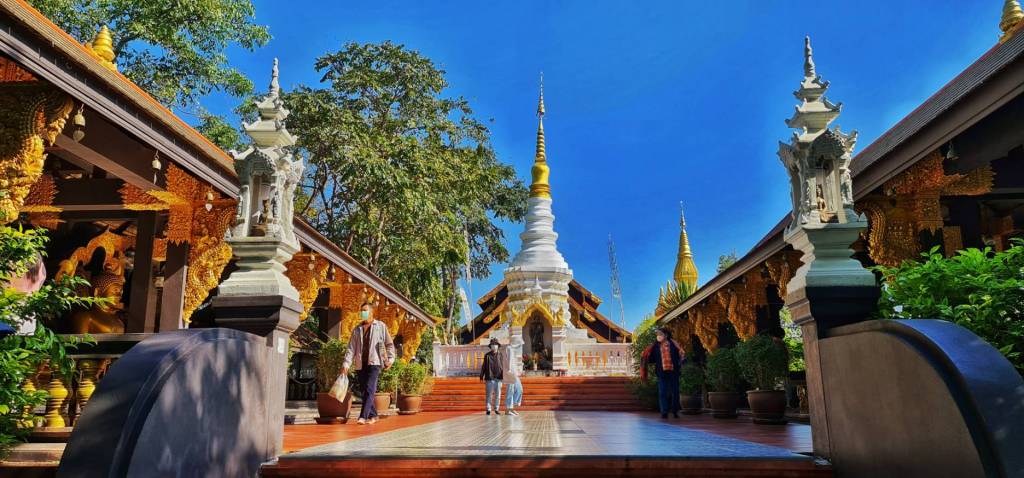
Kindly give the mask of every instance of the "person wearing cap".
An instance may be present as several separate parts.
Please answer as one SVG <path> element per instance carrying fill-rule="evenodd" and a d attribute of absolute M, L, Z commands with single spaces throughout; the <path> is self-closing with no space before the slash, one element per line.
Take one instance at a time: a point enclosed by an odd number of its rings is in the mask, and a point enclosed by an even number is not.
<path fill-rule="evenodd" d="M 678 413 L 680 409 L 680 393 L 679 388 L 680 368 L 685 361 L 685 357 L 681 347 L 672 337 L 671 331 L 663 327 L 656 329 L 656 342 L 645 349 L 642 354 L 640 374 L 642 380 L 646 380 L 646 370 L 649 363 L 654 365 L 658 384 L 659 407 L 662 419 L 669 417 L 667 413 L 672 413 L 675 418 L 679 417 Z"/>
<path fill-rule="evenodd" d="M 374 319 L 372 312 L 371 303 L 362 304 L 360 313 L 363 322 L 353 330 L 349 344 L 343 363 L 342 374 L 347 375 L 350 367 L 354 362 L 359 382 L 362 386 L 362 408 L 356 424 L 360 425 L 377 423 L 378 413 L 375 406 L 375 396 L 379 377 L 382 370 L 387 370 L 394 362 L 396 355 L 395 346 L 385 324 Z"/>
<path fill-rule="evenodd" d="M 489 343 L 489 351 L 485 354 L 480 373 L 480 380 L 485 381 L 486 385 L 485 402 L 486 400 L 486 414 L 490 415 L 493 410 L 497 414 L 500 409 L 500 403 L 503 374 L 502 362 L 499 351 L 500 343 L 497 339 L 492 338 Z"/>

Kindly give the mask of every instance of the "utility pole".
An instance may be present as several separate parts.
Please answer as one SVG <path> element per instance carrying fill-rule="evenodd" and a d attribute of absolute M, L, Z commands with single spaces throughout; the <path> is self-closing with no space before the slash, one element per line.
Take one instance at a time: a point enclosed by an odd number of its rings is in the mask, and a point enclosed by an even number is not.
<path fill-rule="evenodd" d="M 612 294 L 613 298 L 617 299 L 619 303 L 620 313 L 620 324 L 624 330 L 626 329 L 624 317 L 624 308 L 618 270 L 614 243 L 611 234 L 608 235 L 608 248 L 611 277 L 610 276 Z"/>

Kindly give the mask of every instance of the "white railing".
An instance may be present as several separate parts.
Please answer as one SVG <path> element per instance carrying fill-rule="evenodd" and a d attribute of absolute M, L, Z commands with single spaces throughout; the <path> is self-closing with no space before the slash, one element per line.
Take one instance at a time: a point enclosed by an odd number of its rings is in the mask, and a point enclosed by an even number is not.
<path fill-rule="evenodd" d="M 568 365 L 567 374 L 577 376 L 605 376 L 628 375 L 633 374 L 632 357 L 627 343 L 569 343 L 565 345 Z"/>
<path fill-rule="evenodd" d="M 433 347 L 433 364 L 436 376 L 442 377 L 451 376 L 474 376 L 479 374 L 483 359 L 488 350 L 486 345 L 444 345 L 435 343 Z"/>

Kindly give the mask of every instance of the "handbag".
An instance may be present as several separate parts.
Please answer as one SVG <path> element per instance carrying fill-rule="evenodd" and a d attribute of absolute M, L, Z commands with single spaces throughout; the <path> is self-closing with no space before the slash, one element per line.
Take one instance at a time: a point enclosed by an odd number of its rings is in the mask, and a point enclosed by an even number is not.
<path fill-rule="evenodd" d="M 329 391 L 328 394 L 340 402 L 344 402 L 349 388 L 349 380 L 347 374 L 341 374 L 335 381 Z"/>

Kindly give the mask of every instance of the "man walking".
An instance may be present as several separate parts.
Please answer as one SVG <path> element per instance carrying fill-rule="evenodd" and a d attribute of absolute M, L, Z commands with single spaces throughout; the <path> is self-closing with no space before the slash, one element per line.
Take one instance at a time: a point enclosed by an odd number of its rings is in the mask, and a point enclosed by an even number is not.
<path fill-rule="evenodd" d="M 375 405 L 375 396 L 380 372 L 389 368 L 395 360 L 395 346 L 385 324 L 374 319 L 370 303 L 362 304 L 360 313 L 363 321 L 352 333 L 347 352 L 344 359 L 342 374 L 347 374 L 354 360 L 359 382 L 362 386 L 362 407 L 357 424 L 363 425 L 377 423 L 378 415 Z"/>

